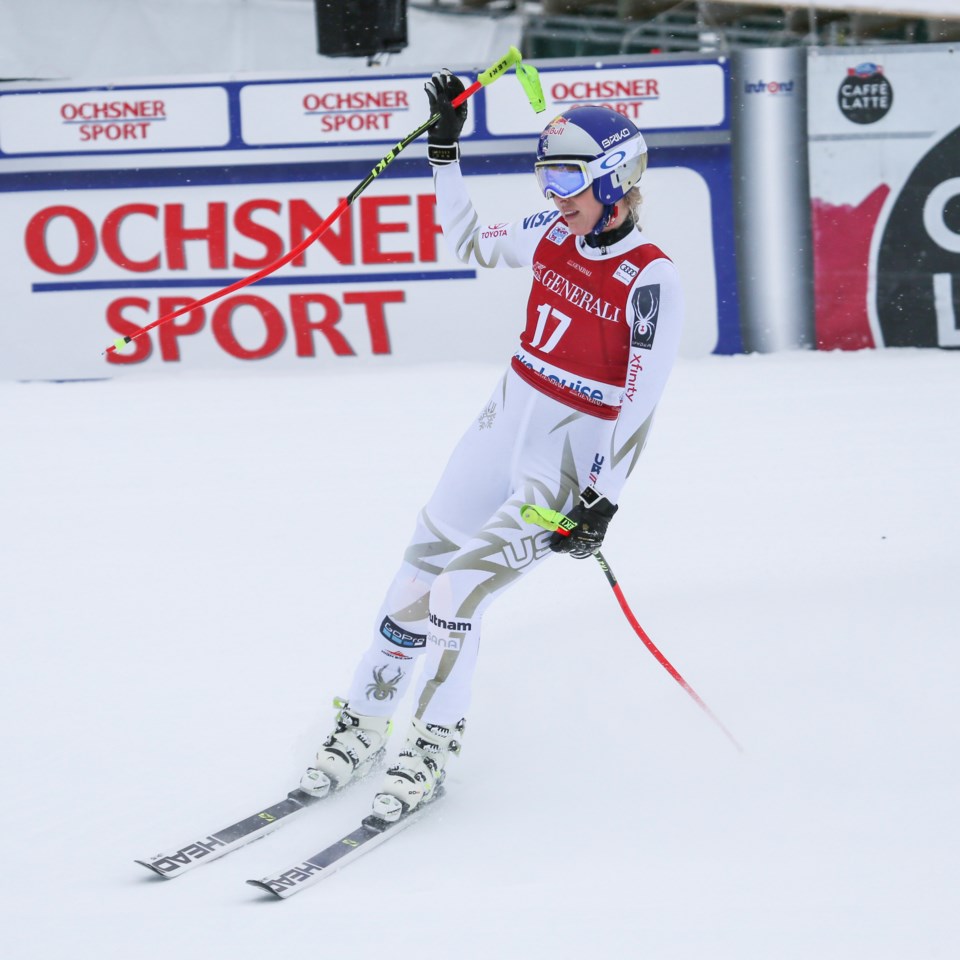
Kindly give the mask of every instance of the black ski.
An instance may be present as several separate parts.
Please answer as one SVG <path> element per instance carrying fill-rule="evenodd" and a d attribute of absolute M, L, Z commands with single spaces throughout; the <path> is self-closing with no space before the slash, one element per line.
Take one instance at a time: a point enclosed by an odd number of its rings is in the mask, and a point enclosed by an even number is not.
<path fill-rule="evenodd" d="M 382 843 L 387 839 L 418 820 L 440 800 L 443 794 L 443 788 L 439 788 L 433 800 L 392 822 L 384 820 L 374 815 L 367 816 L 356 829 L 311 857 L 287 869 L 258 880 L 251 879 L 246 882 L 280 898 L 284 899 L 318 882 Z"/>
<path fill-rule="evenodd" d="M 315 798 L 294 789 L 284 799 L 199 840 L 194 841 L 171 853 L 163 853 L 136 862 L 164 878 L 176 877 L 203 864 L 210 862 L 273 832 L 292 818 L 324 798 Z"/>

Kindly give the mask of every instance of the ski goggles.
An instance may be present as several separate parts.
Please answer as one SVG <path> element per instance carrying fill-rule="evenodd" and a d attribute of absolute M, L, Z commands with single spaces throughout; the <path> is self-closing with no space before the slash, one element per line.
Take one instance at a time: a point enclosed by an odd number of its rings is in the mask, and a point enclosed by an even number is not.
<path fill-rule="evenodd" d="M 564 199 L 577 195 L 593 183 L 595 179 L 607 175 L 626 162 L 645 153 L 647 148 L 642 136 L 638 134 L 618 147 L 593 160 L 587 160 L 575 158 L 559 158 L 536 161 L 534 171 L 541 191 L 545 197 L 555 196 Z"/>
<path fill-rule="evenodd" d="M 575 196 L 587 188 L 593 182 L 593 176 L 586 161 L 570 159 L 561 161 L 555 160 L 538 161 L 535 165 L 535 173 L 539 188 L 545 197 L 555 196 L 564 199 Z"/>

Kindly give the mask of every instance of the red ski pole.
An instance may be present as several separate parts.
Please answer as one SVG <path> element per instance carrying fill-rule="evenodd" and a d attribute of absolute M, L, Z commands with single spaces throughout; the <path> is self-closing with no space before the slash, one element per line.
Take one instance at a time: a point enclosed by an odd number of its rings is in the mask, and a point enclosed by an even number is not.
<path fill-rule="evenodd" d="M 610 566 L 599 550 L 593 552 L 610 585 L 627 620 L 647 648 L 670 675 L 721 730 L 741 754 L 744 752 L 742 746 L 696 692 L 660 651 L 643 629 L 634 615 Z M 521 509 L 521 516 L 523 520 L 568 537 L 570 529 L 574 526 L 565 515 L 559 512 L 531 504 L 524 504 Z"/>
<path fill-rule="evenodd" d="M 370 172 L 311 233 L 284 255 L 258 271 L 204 297 L 193 301 L 149 323 L 134 334 L 116 339 L 104 354 L 113 354 L 123 350 L 126 345 L 155 328 L 197 308 L 259 281 L 295 259 L 333 225 L 348 208 L 405 148 L 429 129 L 439 118 L 439 114 L 433 114 L 427 120 L 397 143 L 373 168 Z M 484 86 L 488 85 L 508 71 L 513 66 L 534 110 L 539 112 L 545 109 L 538 73 L 534 67 L 523 64 L 521 53 L 512 45 L 503 58 L 479 74 L 477 79 L 451 102 L 457 107 Z"/>

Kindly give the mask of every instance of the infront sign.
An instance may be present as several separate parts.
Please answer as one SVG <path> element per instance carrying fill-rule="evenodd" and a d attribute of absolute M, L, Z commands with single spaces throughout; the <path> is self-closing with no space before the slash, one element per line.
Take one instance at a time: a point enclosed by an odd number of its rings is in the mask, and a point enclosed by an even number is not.
<path fill-rule="evenodd" d="M 426 119 L 424 76 L 373 77 L 292 77 L 65 88 L 63 84 L 11 84 L 0 89 L 0 261 L 0 377 L 8 379 L 72 379 L 175 369 L 211 369 L 456 360 L 509 360 L 516 347 L 532 275 L 529 269 L 477 270 L 451 257 L 437 224 L 431 172 L 422 143 L 412 144 L 300 256 L 256 283 L 197 307 L 195 301 L 267 268 L 315 231 L 397 141 Z M 683 351 L 692 355 L 739 350 L 730 225 L 722 213 L 731 207 L 725 67 L 715 62 L 657 64 L 619 63 L 602 69 L 552 66 L 545 71 L 557 110 L 572 102 L 604 102 L 640 123 L 651 145 L 651 165 L 644 177 L 643 225 L 690 279 Z M 462 140 L 464 169 L 479 216 L 494 231 L 509 222 L 556 216 L 555 207 L 538 192 L 531 170 L 537 135 L 547 118 L 533 114 L 516 81 L 508 77 L 473 97 Z M 181 308 L 183 314 L 137 337 L 142 328 Z M 136 338 L 123 351 L 104 353 L 119 336 Z"/>

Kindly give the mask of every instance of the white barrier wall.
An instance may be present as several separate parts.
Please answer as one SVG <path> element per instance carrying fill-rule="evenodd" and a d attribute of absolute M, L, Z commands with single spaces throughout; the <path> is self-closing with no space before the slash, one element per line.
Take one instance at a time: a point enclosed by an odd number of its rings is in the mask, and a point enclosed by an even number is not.
<path fill-rule="evenodd" d="M 423 121 L 427 107 L 420 74 L 372 78 L 298 76 L 179 80 L 113 85 L 17 84 L 0 87 L 0 269 L 0 378 L 69 379 L 168 369 L 231 369 L 396 361 L 502 359 L 512 353 L 530 280 L 527 270 L 470 271 L 448 255 L 435 220 L 431 177 L 421 143 L 408 147 L 305 254 L 269 278 L 160 326 L 119 354 L 104 356 L 106 346 L 164 315 L 270 264 L 316 228 L 396 141 Z M 551 116 L 575 102 L 606 102 L 637 120 L 654 146 L 645 184 L 645 228 L 675 257 L 685 277 L 690 308 L 683 349 L 688 355 L 739 349 L 731 231 L 726 66 L 719 62 L 657 61 L 653 64 L 551 64 L 542 68 L 549 109 L 537 117 L 513 77 L 502 79 L 471 100 L 471 115 L 464 133 L 464 165 L 480 215 L 492 223 L 536 215 L 552 206 L 538 194 L 531 172 L 536 135 Z"/>

